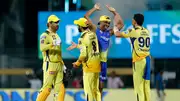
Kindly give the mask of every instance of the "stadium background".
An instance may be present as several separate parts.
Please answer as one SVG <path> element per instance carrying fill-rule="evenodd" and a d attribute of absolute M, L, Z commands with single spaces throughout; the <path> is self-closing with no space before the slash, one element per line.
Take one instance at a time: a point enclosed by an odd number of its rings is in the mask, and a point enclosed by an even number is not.
<path fill-rule="evenodd" d="M 75 33 L 77 30 L 72 22 L 73 20 L 83 16 L 86 11 L 93 7 L 94 3 L 98 2 L 102 5 L 102 10 L 95 13 L 92 17 L 93 21 L 97 22 L 100 15 L 106 14 L 112 17 L 114 16 L 107 11 L 104 5 L 109 4 L 115 8 L 122 16 L 125 21 L 125 29 L 130 27 L 132 17 L 135 12 L 142 12 L 145 16 L 145 27 L 151 30 L 152 40 L 152 47 L 151 52 L 153 57 L 152 68 L 152 77 L 159 68 L 163 68 L 165 71 L 164 77 L 166 81 L 167 95 L 166 101 L 179 101 L 180 89 L 179 91 L 180 85 L 180 46 L 179 48 L 180 40 L 180 11 L 179 0 L 104 0 L 3 0 L 0 4 L 0 75 L 0 88 L 1 86 L 0 94 L 2 98 L 0 101 L 9 101 L 10 99 L 13 101 L 35 101 L 36 93 L 37 89 L 29 89 L 29 79 L 31 79 L 32 75 L 35 75 L 42 80 L 42 71 L 41 67 L 42 63 L 41 56 L 38 49 L 38 42 L 39 36 L 46 28 L 46 19 L 49 14 L 57 14 L 61 19 L 59 34 L 62 38 L 63 44 L 63 58 L 67 67 L 71 68 L 73 63 L 78 55 L 78 50 L 72 51 L 66 51 L 70 41 L 77 41 L 79 33 Z M 113 70 L 115 70 L 117 74 L 124 81 L 124 87 L 116 89 L 105 89 L 104 101 L 127 101 L 135 101 L 132 89 L 133 85 L 131 67 L 131 60 L 130 45 L 128 44 L 128 40 L 124 40 L 112 38 L 108 61 L 109 73 Z M 77 89 L 72 86 L 73 78 L 66 86 L 68 87 L 66 101 L 84 101 L 82 95 L 82 89 Z M 82 69 L 74 70 L 74 77 L 81 76 Z M 152 101 L 155 101 L 156 97 L 155 91 L 153 89 L 152 94 Z M 154 89 L 152 82 L 151 87 Z"/>

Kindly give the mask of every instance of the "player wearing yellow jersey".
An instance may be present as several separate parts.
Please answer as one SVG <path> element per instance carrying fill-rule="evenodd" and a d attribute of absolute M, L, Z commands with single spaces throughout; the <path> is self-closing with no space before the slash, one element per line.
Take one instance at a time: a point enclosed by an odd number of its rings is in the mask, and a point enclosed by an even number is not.
<path fill-rule="evenodd" d="M 43 86 L 38 96 L 36 101 L 45 101 L 50 93 L 53 85 L 54 87 L 54 92 L 55 92 L 54 96 L 54 100 L 57 101 L 64 101 L 65 87 L 64 89 L 63 78 L 63 68 L 66 68 L 62 59 L 61 50 L 61 40 L 57 33 L 56 32 L 58 29 L 60 19 L 56 16 L 54 15 L 50 15 L 48 18 L 47 24 L 48 28 L 41 36 L 40 39 L 40 50 L 42 51 L 43 57 L 43 76 L 44 74 L 43 82 Z"/>
<path fill-rule="evenodd" d="M 148 30 L 142 26 L 144 21 L 144 16 L 141 14 L 135 14 L 132 21 L 132 24 L 134 28 L 128 30 L 124 32 L 122 32 L 118 31 L 118 27 L 116 26 L 114 26 L 114 31 L 117 36 L 124 38 L 130 38 L 132 47 L 133 72 L 134 87 L 135 93 L 137 97 L 137 101 L 150 101 L 150 34 Z"/>
<path fill-rule="evenodd" d="M 101 67 L 100 80 L 100 84 L 99 88 L 102 95 L 104 84 L 104 83 L 107 79 L 107 68 L 108 52 L 110 44 L 110 37 L 114 35 L 113 28 L 111 28 L 109 29 L 110 24 L 111 20 L 109 16 L 103 15 L 99 18 L 98 26 L 93 23 L 90 18 L 90 17 L 94 11 L 100 10 L 100 6 L 99 4 L 95 4 L 93 8 L 88 11 L 84 16 L 88 21 L 89 22 L 89 26 L 88 26 L 90 30 L 96 33 L 98 40 L 99 47 L 100 53 Z M 116 12 L 115 8 L 111 7 L 108 5 L 106 5 L 107 9 L 112 13 L 113 13 L 114 16 L 114 20 L 116 21 L 116 26 L 117 26 L 121 29 L 124 25 L 124 24 L 120 15 Z M 73 50 L 71 49 L 77 48 L 77 47 L 76 43 L 72 42 L 72 45 L 67 49 L 69 50 Z"/>
<path fill-rule="evenodd" d="M 101 95 L 99 89 L 99 74 L 101 70 L 100 61 L 99 47 L 97 37 L 95 33 L 89 30 L 88 26 L 88 22 L 87 19 L 83 18 L 78 19 L 80 20 L 75 20 L 74 22 L 78 27 L 79 32 L 81 32 L 81 35 L 78 41 L 78 46 L 80 50 L 80 55 L 77 61 L 73 63 L 73 67 L 77 68 L 78 67 L 79 67 L 81 63 L 83 66 L 83 79 L 84 89 L 87 100 L 88 101 L 101 101 Z"/>

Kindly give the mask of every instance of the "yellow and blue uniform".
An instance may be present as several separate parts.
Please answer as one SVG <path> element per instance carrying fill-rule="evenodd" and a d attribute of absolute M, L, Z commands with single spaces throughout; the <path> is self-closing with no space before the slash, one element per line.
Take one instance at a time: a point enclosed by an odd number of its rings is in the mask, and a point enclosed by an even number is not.
<path fill-rule="evenodd" d="M 48 96 L 49 95 L 53 85 L 56 98 L 55 96 L 55 101 L 60 101 L 64 100 L 64 94 L 65 92 L 63 82 L 63 68 L 64 64 L 62 59 L 61 50 L 61 45 L 54 46 L 53 43 L 56 39 L 57 40 L 60 42 L 61 40 L 57 33 L 54 33 L 49 30 L 46 30 L 40 37 L 40 50 L 42 51 L 43 59 L 43 87 L 41 89 L 39 94 L 37 98 L 37 101 L 45 101 Z M 53 20 L 54 21 L 60 21 L 54 16 L 55 15 L 49 17 L 48 22 Z M 54 18 L 55 17 L 55 19 L 51 19 Z"/>
<path fill-rule="evenodd" d="M 101 31 L 98 27 L 96 30 L 96 34 L 98 38 L 99 48 L 100 52 L 101 64 L 101 68 L 100 79 L 102 82 L 106 80 L 107 80 L 107 62 L 108 50 L 110 43 L 110 36 L 111 38 L 110 31 L 109 30 Z"/>
<path fill-rule="evenodd" d="M 100 53 L 101 66 L 100 81 L 103 82 L 106 80 L 107 80 L 107 62 L 108 50 L 110 42 L 110 36 L 111 38 L 110 30 L 107 30 L 103 31 L 98 28 L 95 26 L 94 27 L 90 26 L 89 26 L 92 30 L 93 31 L 96 33 L 98 40 L 99 47 Z M 110 22 L 111 20 L 109 16 L 103 15 L 101 16 L 100 16 L 98 25 L 99 24 L 101 24 L 99 23 L 104 21 L 106 22 Z"/>
<path fill-rule="evenodd" d="M 92 101 L 96 100 L 97 101 L 101 101 L 101 95 L 99 89 L 99 75 L 101 68 L 100 64 L 100 60 L 99 47 L 97 37 L 95 33 L 89 30 L 85 30 L 87 31 L 82 32 L 80 37 L 78 41 L 78 47 L 80 50 L 80 55 L 76 63 L 79 66 L 82 62 L 83 68 L 83 79 L 84 89 L 87 100 L 88 101 Z M 87 27 L 87 23 L 86 25 L 87 20 L 84 18 L 80 18 L 79 20 L 75 20 L 74 23 L 75 24 L 83 27 Z"/>
<path fill-rule="evenodd" d="M 132 51 L 133 69 L 133 77 L 135 93 L 137 97 L 137 101 L 150 101 L 150 36 L 149 31 L 145 28 L 140 26 L 136 26 L 135 28 L 127 30 L 128 31 L 122 32 L 122 36 L 125 38 L 130 38 L 132 47 Z"/>

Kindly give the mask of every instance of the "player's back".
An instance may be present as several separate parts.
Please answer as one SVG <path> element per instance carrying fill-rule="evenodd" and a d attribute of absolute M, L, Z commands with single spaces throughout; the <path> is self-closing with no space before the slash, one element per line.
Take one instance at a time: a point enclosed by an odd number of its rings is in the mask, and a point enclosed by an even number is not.
<path fill-rule="evenodd" d="M 100 60 L 99 47 L 97 37 L 95 33 L 91 31 L 87 31 L 84 33 L 85 34 L 81 36 L 80 41 L 81 42 L 83 43 L 81 44 L 85 44 L 86 48 L 86 55 L 87 53 L 86 57 L 86 61 L 83 62 L 83 70 L 86 72 L 100 72 Z"/>
<path fill-rule="evenodd" d="M 132 54 L 133 60 L 133 62 L 140 60 L 150 55 L 150 34 L 149 32 L 146 28 L 138 26 L 133 29 L 135 31 L 132 31 L 133 34 L 131 38 L 130 37 L 131 41 L 133 50 Z"/>

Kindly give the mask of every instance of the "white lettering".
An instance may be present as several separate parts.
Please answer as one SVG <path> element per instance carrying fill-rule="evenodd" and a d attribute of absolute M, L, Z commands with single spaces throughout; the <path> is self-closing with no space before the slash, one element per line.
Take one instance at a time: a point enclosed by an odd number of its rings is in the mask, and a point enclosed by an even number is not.
<path fill-rule="evenodd" d="M 121 44 L 122 40 L 121 39 L 123 38 L 115 38 L 115 44 Z"/>
<path fill-rule="evenodd" d="M 170 32 L 166 32 L 167 27 L 168 28 L 171 28 L 171 25 L 169 24 L 161 24 L 160 27 L 160 42 L 161 44 L 165 44 L 166 42 L 166 36 L 170 36 L 172 34 Z"/>
<path fill-rule="evenodd" d="M 180 44 L 180 30 L 177 29 L 180 28 L 180 24 L 177 24 L 173 26 L 172 29 L 172 34 L 173 34 L 177 37 L 179 38 L 177 39 L 173 38 L 172 41 L 172 43 L 176 44 Z"/>
<path fill-rule="evenodd" d="M 76 37 L 79 33 L 77 26 L 73 25 L 66 25 L 66 43 L 68 44 L 72 44 L 70 43 L 74 40 L 72 40 L 75 35 Z"/>

